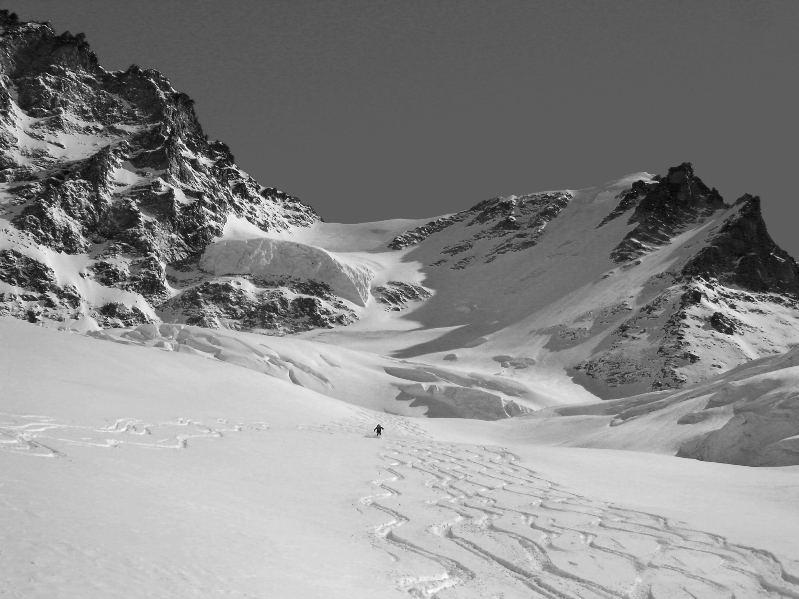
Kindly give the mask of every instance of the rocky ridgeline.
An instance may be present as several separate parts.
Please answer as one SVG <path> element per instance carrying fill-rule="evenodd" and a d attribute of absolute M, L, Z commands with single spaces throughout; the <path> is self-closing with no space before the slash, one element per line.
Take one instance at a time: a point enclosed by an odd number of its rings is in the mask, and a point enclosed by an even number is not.
<path fill-rule="evenodd" d="M 472 227 L 476 230 L 457 242 L 446 247 L 441 251 L 442 255 L 453 257 L 468 253 L 449 267 L 454 270 L 460 270 L 480 260 L 486 263 L 494 261 L 498 256 L 507 252 L 520 251 L 535 246 L 544 231 L 546 224 L 558 216 L 572 198 L 569 192 L 559 191 L 489 199 L 479 203 L 468 210 L 432 221 L 396 237 L 388 245 L 389 249 L 399 250 L 419 243 L 431 236 L 457 223 L 467 221 L 464 227 Z M 487 240 L 500 240 L 486 251 L 472 252 L 476 242 Z M 448 263 L 449 259 L 444 258 L 431 265 L 436 266 Z"/>
<path fill-rule="evenodd" d="M 200 254 L 215 236 L 221 235 L 229 214 L 245 218 L 265 231 L 310 225 L 320 219 L 313 209 L 281 191 L 261 185 L 237 167 L 227 145 L 208 139 L 200 126 L 189 97 L 174 90 L 167 79 L 155 70 L 143 70 L 134 65 L 124 71 L 104 71 L 82 35 L 56 34 L 49 24 L 20 22 L 15 15 L 0 10 L 0 217 L 25 234 L 29 240 L 58 252 L 91 256 L 83 275 L 102 285 L 138 294 L 156 308 L 172 297 L 166 271 Z M 55 291 L 54 276 L 33 256 L 24 257 L 6 252 L 0 262 L 0 281 L 35 293 L 4 293 L 5 311 L 18 312 L 21 297 L 25 313 L 40 308 L 52 311 L 59 302 L 64 310 L 75 310 L 80 303 L 100 316 L 120 310 L 95 304 L 67 290 Z M 144 313 L 128 310 L 132 315 L 146 320 Z"/>
<path fill-rule="evenodd" d="M 610 255 L 615 260 L 630 260 L 620 270 L 636 266 L 644 254 L 666 244 L 688 227 L 700 225 L 715 212 L 725 209 L 730 213 L 711 229 L 700 246 L 667 270 L 648 280 L 643 295 L 652 297 L 635 310 L 626 303 L 615 307 L 615 317 L 590 314 L 553 335 L 548 347 L 559 350 L 583 343 L 611 329 L 587 360 L 575 365 L 578 380 L 584 375 L 603 385 L 606 396 L 619 397 L 646 390 L 675 389 L 705 379 L 757 357 L 784 352 L 799 340 L 796 330 L 799 323 L 799 267 L 793 258 L 775 244 L 769 235 L 761 213 L 759 198 L 746 194 L 732 206 L 725 205 L 716 191 L 708 189 L 693 173 L 690 163 L 670 169 L 667 177 L 654 179 L 653 183 L 638 182 L 620 196 L 621 204 L 600 226 L 634 208 L 628 223 L 636 225 Z"/>
<path fill-rule="evenodd" d="M 694 278 L 715 279 L 724 284 L 759 293 L 767 292 L 788 295 L 792 297 L 799 297 L 799 266 L 789 254 L 777 246 L 768 233 L 761 211 L 760 198 L 746 194 L 736 201 L 737 212 L 725 220 L 719 230 L 710 239 L 707 245 L 699 250 L 681 269 L 681 275 L 687 279 Z"/>
<path fill-rule="evenodd" d="M 673 238 L 689 226 L 699 223 L 719 210 L 728 208 L 715 188 L 709 189 L 698 177 L 694 176 L 692 165 L 687 162 L 677 167 L 670 168 L 666 177 L 656 177 L 653 184 L 643 184 L 639 183 L 623 196 L 619 207 L 599 224 L 600 226 L 621 215 L 634 205 L 635 209 L 629 219 L 628 224 L 636 224 L 635 228 L 628 232 L 622 241 L 611 253 L 612 259 L 618 263 L 627 262 L 641 256 L 653 248 L 669 243 Z"/>

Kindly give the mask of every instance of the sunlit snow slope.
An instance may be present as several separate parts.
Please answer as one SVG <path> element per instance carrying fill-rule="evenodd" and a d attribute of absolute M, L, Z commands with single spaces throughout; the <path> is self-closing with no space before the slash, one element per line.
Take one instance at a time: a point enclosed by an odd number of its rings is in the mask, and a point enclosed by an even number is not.
<path fill-rule="evenodd" d="M 272 376 L 188 352 L 134 346 L 0 319 L 0 358 L 3 364 L 3 406 L 0 418 L 2 585 L 8 596 L 41 597 L 351 597 L 639 597 L 793 597 L 799 593 L 796 503 L 799 493 L 796 468 L 752 469 L 642 454 L 587 449 L 534 447 L 525 436 L 525 420 L 417 419 L 380 413 L 381 399 L 359 408 Z M 324 354 L 342 370 L 369 365 L 365 356 Z M 377 440 L 370 431 L 379 420 L 387 429 Z M 279 352 L 285 365 L 294 362 L 288 345 Z"/>

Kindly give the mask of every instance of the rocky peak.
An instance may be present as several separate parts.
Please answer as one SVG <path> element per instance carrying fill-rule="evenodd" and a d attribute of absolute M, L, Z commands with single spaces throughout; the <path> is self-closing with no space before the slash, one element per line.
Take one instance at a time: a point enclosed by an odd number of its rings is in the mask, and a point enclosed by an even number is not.
<path fill-rule="evenodd" d="M 59 34 L 47 23 L 22 22 L 12 13 L 0 10 L 0 211 L 1 215 L 34 242 L 49 249 L 70 254 L 86 254 L 103 263 L 115 262 L 115 276 L 104 281 L 119 289 L 141 294 L 154 306 L 172 296 L 166 277 L 168 267 L 196 258 L 222 232 L 229 217 L 243 218 L 265 231 L 310 225 L 320 220 L 314 210 L 288 194 L 263 186 L 238 168 L 227 145 L 207 139 L 188 96 L 173 89 L 168 79 L 157 71 L 133 65 L 124 71 L 108 72 L 101 67 L 83 35 Z M 85 275 L 90 277 L 95 264 L 90 262 Z"/>
<path fill-rule="evenodd" d="M 642 220 L 649 214 L 669 208 L 682 208 L 707 209 L 714 210 L 727 207 L 719 193 L 715 188 L 709 189 L 694 173 L 692 164 L 687 162 L 675 167 L 669 168 L 666 177 L 656 178 L 658 184 L 651 189 L 639 204 L 630 221 L 634 222 Z"/>
<path fill-rule="evenodd" d="M 667 243 L 689 225 L 699 223 L 717 211 L 728 207 L 716 189 L 710 189 L 696 176 L 690 163 L 685 163 L 669 169 L 666 177 L 655 177 L 654 184 L 639 186 L 633 190 L 634 194 L 624 196 L 619 206 L 611 215 L 619 216 L 634 206 L 635 208 L 627 223 L 638 225 L 626 235 L 622 241 L 611 253 L 611 258 L 616 262 L 621 263 L 636 259 L 653 248 Z M 602 224 L 608 222 L 606 217 Z"/>
<path fill-rule="evenodd" d="M 682 275 L 693 277 L 714 278 L 726 284 L 757 292 L 769 292 L 788 293 L 799 297 L 799 266 L 789 254 L 777 246 L 768 233 L 762 215 L 759 197 L 745 194 L 733 206 L 738 209 L 725 220 L 718 231 L 700 251 L 682 268 Z"/>
<path fill-rule="evenodd" d="M 0 10 L 0 25 L 3 29 L 4 45 L 4 52 L 0 55 L 0 59 L 5 71 L 13 77 L 42 75 L 60 68 L 77 73 L 84 72 L 95 74 L 100 68 L 96 55 L 92 52 L 83 34 L 73 35 L 67 31 L 58 36 L 49 23 L 33 22 L 21 22 L 16 14 L 5 10 Z"/>

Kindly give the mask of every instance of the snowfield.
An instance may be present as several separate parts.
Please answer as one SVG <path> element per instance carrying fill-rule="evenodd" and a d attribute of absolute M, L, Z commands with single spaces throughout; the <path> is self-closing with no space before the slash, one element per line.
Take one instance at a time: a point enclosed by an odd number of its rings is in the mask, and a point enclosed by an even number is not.
<path fill-rule="evenodd" d="M 650 599 L 799 598 L 799 264 L 771 239 L 756 195 L 727 202 L 684 162 L 660 175 L 639 172 L 592 187 L 488 198 L 458 212 L 431 219 L 329 224 L 300 199 L 256 181 L 237 166 L 228 146 L 205 135 L 190 100 L 154 69 L 103 70 L 84 38 L 0 11 L 0 451 L 0 596 L 24 598 L 185 598 Z"/>
<path fill-rule="evenodd" d="M 3 400 L 0 418 L 2 588 L 9 597 L 591 597 L 799 597 L 799 467 L 753 469 L 644 453 L 558 446 L 565 440 L 550 429 L 544 439 L 529 417 L 485 421 L 456 418 L 426 419 L 385 413 L 387 395 L 350 386 L 352 403 L 273 375 L 213 358 L 203 351 L 173 351 L 117 334 L 104 340 L 0 318 Z M 314 360 L 315 379 L 346 387 L 375 367 L 365 354 L 312 344 L 305 349 L 304 366 L 317 351 L 330 361 Z M 239 343 L 265 342 L 295 371 L 303 341 L 238 334 Z M 380 421 L 387 429 L 378 440 L 370 430 Z"/>

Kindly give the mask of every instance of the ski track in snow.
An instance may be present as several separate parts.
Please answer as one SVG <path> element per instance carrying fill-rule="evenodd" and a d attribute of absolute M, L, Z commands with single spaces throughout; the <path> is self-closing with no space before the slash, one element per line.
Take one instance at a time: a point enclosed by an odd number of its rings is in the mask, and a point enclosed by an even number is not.
<path fill-rule="evenodd" d="M 51 445 L 53 441 L 73 445 L 113 448 L 128 445 L 163 450 L 177 450 L 186 449 L 192 439 L 221 438 L 227 434 L 249 430 L 267 430 L 269 426 L 265 422 L 248 423 L 232 423 L 223 419 L 216 419 L 209 423 L 182 418 L 169 422 L 147 423 L 138 419 L 121 418 L 104 427 L 59 422 L 47 416 L 6 414 L 0 412 L 0 450 L 39 457 L 52 458 L 68 458 L 67 454 Z"/>
<path fill-rule="evenodd" d="M 731 543 L 727 539 L 657 515 L 626 508 L 571 492 L 520 464 L 516 456 L 502 448 L 435 442 L 406 418 L 381 414 L 379 418 L 386 426 L 385 448 L 381 453 L 388 476 L 371 481 L 379 490 L 360 499 L 361 504 L 385 514 L 389 519 L 374 528 L 374 541 L 395 563 L 394 583 L 411 597 L 426 599 L 543 597 L 549 599 L 724 599 L 799 598 L 799 578 L 789 575 L 771 552 Z M 307 428 L 331 434 L 363 433 L 376 417 L 364 411 L 348 421 Z"/>

